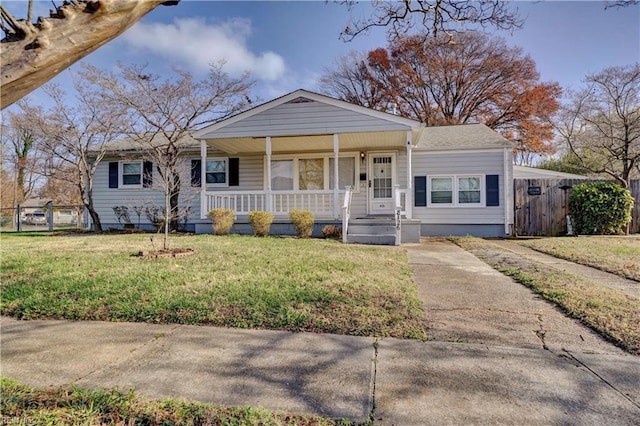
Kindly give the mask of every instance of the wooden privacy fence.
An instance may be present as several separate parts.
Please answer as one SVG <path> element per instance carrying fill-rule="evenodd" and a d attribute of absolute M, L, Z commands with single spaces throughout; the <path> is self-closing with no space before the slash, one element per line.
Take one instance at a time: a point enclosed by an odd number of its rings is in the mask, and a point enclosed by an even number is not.
<path fill-rule="evenodd" d="M 514 179 L 514 209 L 515 231 L 517 235 L 542 236 L 559 236 L 567 234 L 566 217 L 569 213 L 569 199 L 572 189 L 575 184 L 594 181 L 583 179 Z M 636 201 L 632 213 L 632 221 L 630 227 L 630 233 L 640 233 L 640 180 L 632 180 L 629 188 L 632 195 Z"/>

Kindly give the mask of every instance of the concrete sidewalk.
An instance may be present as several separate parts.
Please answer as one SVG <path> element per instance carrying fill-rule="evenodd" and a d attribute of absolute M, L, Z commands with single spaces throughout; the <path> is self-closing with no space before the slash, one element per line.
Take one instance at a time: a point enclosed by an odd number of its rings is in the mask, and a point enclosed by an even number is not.
<path fill-rule="evenodd" d="M 631 425 L 640 423 L 640 358 L 628 355 L 609 344 L 586 333 L 569 319 L 551 318 L 548 305 L 482 262 L 448 242 L 406 246 L 418 289 L 427 309 L 426 317 L 446 313 L 430 325 L 437 337 L 472 343 L 430 342 L 304 333 L 191 326 L 93 322 L 49 321 L 19 321 L 2 317 L 0 334 L 2 375 L 35 386 L 76 384 L 85 387 L 135 388 L 139 394 L 155 398 L 175 397 L 227 405 L 250 405 L 299 413 L 310 413 L 362 422 L 373 416 L 376 424 L 393 425 L 493 424 L 556 424 Z"/>
<path fill-rule="evenodd" d="M 142 395 L 155 398 L 175 397 L 227 405 L 251 405 L 299 413 L 312 413 L 332 417 L 345 417 L 358 422 L 366 421 L 372 412 L 378 425 L 495 424 L 604 424 L 633 425 L 640 420 L 640 359 L 632 356 L 576 353 L 482 345 L 383 339 L 376 346 L 373 338 L 205 327 L 94 322 L 44 321 L 23 322 L 2 317 L 1 344 L 3 375 L 34 386 L 63 385 L 134 388 Z"/>

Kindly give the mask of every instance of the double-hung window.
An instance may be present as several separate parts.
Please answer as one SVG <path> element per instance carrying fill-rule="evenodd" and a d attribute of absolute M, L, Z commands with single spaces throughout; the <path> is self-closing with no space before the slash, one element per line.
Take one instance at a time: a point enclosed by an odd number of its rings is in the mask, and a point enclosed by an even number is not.
<path fill-rule="evenodd" d="M 121 162 L 121 187 L 142 187 L 143 179 L 143 164 L 141 160 L 136 162 Z"/>
<path fill-rule="evenodd" d="M 228 183 L 228 164 L 227 159 L 221 158 L 214 159 L 208 159 L 206 162 L 206 184 L 216 186 L 226 186 Z"/>
<path fill-rule="evenodd" d="M 429 204 L 436 206 L 454 206 L 463 207 L 482 206 L 484 202 L 483 191 L 484 191 L 483 184 L 484 181 L 482 176 L 469 176 L 454 176 L 429 176 Z"/>

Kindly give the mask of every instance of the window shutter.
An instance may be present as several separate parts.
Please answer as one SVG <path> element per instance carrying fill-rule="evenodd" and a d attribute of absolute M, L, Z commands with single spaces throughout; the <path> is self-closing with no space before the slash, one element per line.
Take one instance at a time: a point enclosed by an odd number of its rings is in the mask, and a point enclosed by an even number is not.
<path fill-rule="evenodd" d="M 229 186 L 239 186 L 239 158 L 229 158 Z"/>
<path fill-rule="evenodd" d="M 193 159 L 195 160 L 191 160 L 191 186 L 194 187 L 200 187 L 201 185 L 201 159 Z"/>
<path fill-rule="evenodd" d="M 419 207 L 427 207 L 427 181 L 426 176 L 414 176 L 414 206 Z"/>
<path fill-rule="evenodd" d="M 119 163 L 117 162 L 109 162 L 109 174 L 108 187 L 111 188 L 118 188 L 118 179 Z"/>
<path fill-rule="evenodd" d="M 486 175 L 486 206 L 499 206 L 499 198 L 500 194 L 499 189 L 499 175 Z"/>
<path fill-rule="evenodd" d="M 153 163 L 149 161 L 144 161 L 143 164 L 143 177 L 142 175 L 143 182 L 143 186 L 144 188 L 148 188 L 152 187 L 153 183 Z"/>

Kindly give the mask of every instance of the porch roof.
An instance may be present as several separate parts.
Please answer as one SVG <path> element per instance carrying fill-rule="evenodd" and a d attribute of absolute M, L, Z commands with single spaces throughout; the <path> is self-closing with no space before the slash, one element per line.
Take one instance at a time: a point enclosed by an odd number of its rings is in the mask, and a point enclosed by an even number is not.
<path fill-rule="evenodd" d="M 407 131 L 385 131 L 383 132 L 364 132 L 342 133 L 338 134 L 340 151 L 345 151 L 398 148 L 402 148 L 406 146 Z M 278 136 L 271 138 L 272 153 L 314 152 L 333 151 L 333 134 Z M 239 153 L 252 154 L 264 154 L 266 149 L 266 137 L 241 137 L 237 138 L 211 139 L 207 141 L 207 145 L 229 154 L 234 155 Z"/>

